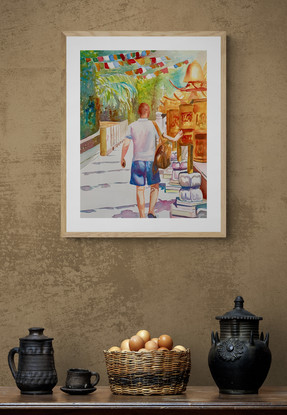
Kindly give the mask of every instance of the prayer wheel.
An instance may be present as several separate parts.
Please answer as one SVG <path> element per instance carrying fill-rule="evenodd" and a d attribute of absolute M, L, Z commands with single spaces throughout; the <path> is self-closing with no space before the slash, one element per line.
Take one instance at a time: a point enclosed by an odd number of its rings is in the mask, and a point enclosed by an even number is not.
<path fill-rule="evenodd" d="M 194 129 L 195 125 L 195 115 L 193 111 L 193 104 L 181 104 L 179 107 L 180 116 L 179 121 L 179 128 L 183 130 L 187 130 Z"/>
<path fill-rule="evenodd" d="M 194 156 L 194 161 L 199 162 L 206 163 L 207 161 L 207 133 L 205 132 L 194 132 L 193 142 L 194 144 L 194 151 L 193 158 Z"/>
<path fill-rule="evenodd" d="M 183 136 L 178 140 L 177 145 L 177 157 L 178 161 L 181 161 L 181 146 L 187 146 L 188 148 L 188 160 L 187 158 L 188 164 L 187 169 L 188 173 L 192 173 L 193 171 L 193 154 L 194 152 L 193 147 L 194 149 L 193 142 L 193 130 L 183 130 Z"/>
<path fill-rule="evenodd" d="M 177 109 L 171 109 L 167 111 L 167 134 L 172 137 L 175 137 L 176 135 L 179 131 L 179 110 Z"/>
<path fill-rule="evenodd" d="M 181 159 L 181 146 L 188 146 L 188 166 L 187 170 L 189 174 L 193 172 L 193 135 L 195 115 L 193 112 L 193 104 L 181 104 L 179 108 L 179 114 L 180 112 L 179 121 L 179 128 L 183 131 L 183 135 L 178 142 L 177 147 L 177 157 Z"/>
<path fill-rule="evenodd" d="M 202 130 L 206 131 L 207 129 L 207 101 L 208 100 L 204 99 L 193 100 L 193 111 L 195 115 L 195 122 L 194 129 L 197 130 Z"/>
<path fill-rule="evenodd" d="M 178 142 L 181 146 L 185 146 L 188 145 L 193 144 L 193 131 L 195 130 L 183 130 L 183 135 L 178 141 Z"/>

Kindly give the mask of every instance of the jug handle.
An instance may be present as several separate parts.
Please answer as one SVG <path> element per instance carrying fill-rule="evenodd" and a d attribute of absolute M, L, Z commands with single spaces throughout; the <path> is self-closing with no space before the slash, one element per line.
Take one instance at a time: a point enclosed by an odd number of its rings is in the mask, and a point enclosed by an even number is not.
<path fill-rule="evenodd" d="M 92 383 L 92 387 L 96 386 L 98 383 L 100 379 L 100 377 L 99 373 L 95 372 L 91 372 L 91 376 L 95 376 L 96 378 L 95 382 Z"/>
<path fill-rule="evenodd" d="M 19 347 L 14 347 L 9 351 L 8 358 L 8 363 L 11 371 L 14 378 L 15 380 L 16 378 L 17 373 L 14 358 L 14 356 L 17 352 L 19 355 L 20 349 Z"/>

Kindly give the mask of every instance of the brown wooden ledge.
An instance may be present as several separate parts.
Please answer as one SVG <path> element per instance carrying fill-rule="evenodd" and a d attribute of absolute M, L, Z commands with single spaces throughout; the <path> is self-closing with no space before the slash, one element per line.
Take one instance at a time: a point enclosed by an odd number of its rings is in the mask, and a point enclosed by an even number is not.
<path fill-rule="evenodd" d="M 157 414 L 172 415 L 180 414 L 184 415 L 215 414 L 233 415 L 238 414 L 268 415 L 277 412 L 281 414 L 287 414 L 287 387 L 265 387 L 261 389 L 258 395 L 242 395 L 238 396 L 226 395 L 219 395 L 217 387 L 188 387 L 186 392 L 181 395 L 151 396 L 133 396 L 113 395 L 108 387 L 101 386 L 94 393 L 83 396 L 73 396 L 65 394 L 57 386 L 52 395 L 31 396 L 27 395 L 21 395 L 19 390 L 15 387 L 0 387 L 0 415 L 11 414 L 29 414 L 33 415 L 44 414 L 71 414 L 79 415 L 88 414 L 105 415 L 114 413 L 116 415 L 153 415 Z"/>

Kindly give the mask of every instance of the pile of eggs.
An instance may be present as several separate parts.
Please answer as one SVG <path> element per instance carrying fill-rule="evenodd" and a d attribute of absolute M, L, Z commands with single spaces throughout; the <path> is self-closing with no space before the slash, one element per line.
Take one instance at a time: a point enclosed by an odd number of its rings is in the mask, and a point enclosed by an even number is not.
<path fill-rule="evenodd" d="M 151 338 L 150 333 L 146 330 L 139 330 L 137 334 L 128 339 L 123 340 L 120 347 L 116 346 L 111 347 L 108 351 L 111 352 L 123 352 L 136 351 L 143 352 L 171 350 L 179 352 L 186 351 L 185 347 L 178 345 L 173 348 L 173 342 L 172 338 L 168 335 L 164 334 L 157 338 Z"/>

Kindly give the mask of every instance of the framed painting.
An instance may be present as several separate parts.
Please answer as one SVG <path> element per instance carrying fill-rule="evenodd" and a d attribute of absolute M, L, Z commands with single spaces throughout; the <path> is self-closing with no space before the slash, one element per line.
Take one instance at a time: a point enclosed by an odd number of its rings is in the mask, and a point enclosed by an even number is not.
<path fill-rule="evenodd" d="M 62 34 L 63 44 L 63 98 L 62 185 L 62 236 L 67 237 L 226 237 L 226 37 L 224 32 L 66 32 Z"/>

